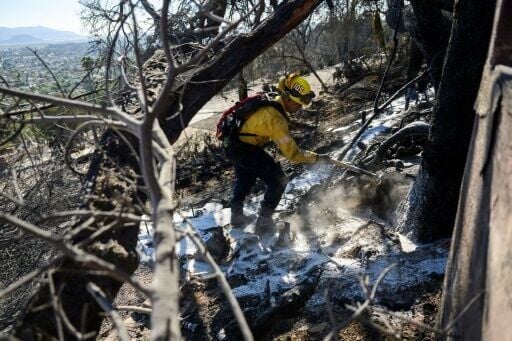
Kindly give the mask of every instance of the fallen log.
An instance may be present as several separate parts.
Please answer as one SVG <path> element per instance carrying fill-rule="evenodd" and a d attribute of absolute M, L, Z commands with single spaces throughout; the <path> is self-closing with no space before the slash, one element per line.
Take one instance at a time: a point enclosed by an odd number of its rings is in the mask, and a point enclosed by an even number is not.
<path fill-rule="evenodd" d="M 278 321 L 296 316 L 301 310 L 316 291 L 322 271 L 320 267 L 316 267 L 304 280 L 292 288 L 280 294 L 275 304 L 271 305 L 270 300 L 270 296 L 277 296 L 269 294 L 270 289 L 268 284 L 261 303 L 258 307 L 245 309 L 244 312 L 250 328 L 256 338 L 261 337 Z M 241 334 L 235 321 L 232 321 L 217 333 L 217 340 L 237 340 L 241 339 Z"/>
<path fill-rule="evenodd" d="M 384 141 L 380 145 L 373 155 L 365 158 L 362 162 L 363 166 L 367 168 L 373 168 L 382 162 L 385 156 L 387 151 L 393 146 L 400 142 L 413 137 L 421 137 L 426 139 L 428 136 L 430 125 L 424 122 L 414 122 L 399 130 Z"/>

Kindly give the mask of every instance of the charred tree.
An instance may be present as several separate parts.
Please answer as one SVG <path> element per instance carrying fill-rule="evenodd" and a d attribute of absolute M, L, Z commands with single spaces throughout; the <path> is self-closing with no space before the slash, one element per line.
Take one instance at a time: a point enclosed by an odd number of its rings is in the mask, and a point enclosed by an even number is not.
<path fill-rule="evenodd" d="M 182 131 L 201 107 L 219 91 L 249 63 L 303 21 L 323 0 L 294 0 L 281 4 L 275 12 L 250 33 L 237 36 L 223 49 L 194 70 L 188 83 L 179 85 L 164 95 L 161 107 L 153 108 L 155 112 L 166 112 L 160 116 L 160 121 L 170 139 L 175 142 Z M 64 306 L 68 323 L 80 329 L 81 333 L 89 335 L 99 330 L 103 316 L 102 311 L 94 299 L 85 289 L 88 281 L 93 280 L 111 298 L 115 297 L 122 283 L 119 278 L 100 278 L 93 264 L 88 264 L 68 257 L 52 270 L 52 280 L 43 281 L 35 293 L 26 313 L 16 330 L 16 334 L 25 339 L 41 339 L 58 338 L 59 334 L 54 322 L 55 317 L 46 307 L 50 307 L 54 296 L 52 292 L 58 291 L 60 301 Z M 118 135 L 109 130 L 102 140 L 101 151 L 97 152 L 88 174 L 85 190 L 89 194 L 88 201 L 82 206 L 98 208 L 105 210 L 119 210 L 123 213 L 140 213 L 145 197 L 138 191 L 139 171 L 134 160 L 135 156 L 131 151 L 137 149 L 137 142 L 128 137 Z M 135 250 L 137 240 L 138 224 L 121 222 L 108 227 L 108 231 L 98 239 L 90 240 L 86 250 L 93 255 L 105 258 L 129 276 L 133 273 L 137 265 Z M 76 242 L 85 241 L 102 227 L 109 225 L 111 221 L 105 220 L 102 224 L 89 226 L 77 237 Z M 164 79 L 160 76 L 165 73 L 165 64 L 158 77 L 154 77 L 153 82 L 148 77 L 149 91 L 157 94 Z M 164 55 L 157 50 L 157 54 L 145 64 L 158 63 L 157 59 Z M 80 276 L 76 275 L 77 270 L 83 272 Z"/>
<path fill-rule="evenodd" d="M 407 71 L 407 76 L 406 81 L 408 82 L 418 75 L 423 64 L 424 60 L 423 55 L 413 40 L 411 40 L 409 46 L 409 59 Z M 421 86 L 413 84 L 406 90 L 406 94 L 405 99 L 406 99 L 405 110 L 409 108 L 410 101 L 415 95 L 417 100 L 417 92 L 426 90 L 427 86 L 426 82 L 423 80 L 421 80 Z"/>
<path fill-rule="evenodd" d="M 397 21 L 400 20 L 399 11 L 399 7 L 404 5 L 403 0 L 388 0 L 388 10 L 386 14 L 386 21 L 390 27 L 394 27 L 398 27 L 399 32 L 409 32 L 416 46 L 423 55 L 431 69 L 430 75 L 437 90 L 441 79 L 444 56 L 450 35 L 451 23 L 450 18 L 445 16 L 441 10 L 440 6 L 433 2 L 418 0 L 410 0 L 410 6 L 405 6 L 400 24 L 397 26 Z"/>
<path fill-rule="evenodd" d="M 512 327 L 509 323 L 512 319 L 510 282 L 512 282 L 512 264 L 510 260 L 510 246 L 512 242 L 512 177 L 512 139 L 510 133 L 512 128 L 512 27 L 510 19 L 512 15 L 512 1 L 507 0 L 498 1 L 491 44 L 476 105 L 477 111 L 469 153 L 465 171 L 455 227 L 444 286 L 440 321 L 443 328 L 453 325 L 448 331 L 457 339 L 470 340 L 508 340 L 512 334 Z"/>
<path fill-rule="evenodd" d="M 434 83 L 435 89 L 438 89 L 441 81 L 441 76 L 443 65 L 443 57 L 447 48 L 450 35 L 451 24 L 450 19 L 444 16 L 441 9 L 429 2 L 421 0 L 411 0 L 411 4 L 413 11 L 408 15 L 414 18 L 409 19 L 408 27 L 410 32 L 418 47 L 425 57 L 431 69 L 431 77 Z"/>
<path fill-rule="evenodd" d="M 491 32 L 495 1 L 459 0 L 455 6 L 453 25 L 448 50 L 443 69 L 442 78 L 436 100 L 432 125 L 424 152 L 420 171 L 408 197 L 409 206 L 401 223 L 401 229 L 416 231 L 419 241 L 427 241 L 451 235 L 456 212 L 459 192 L 475 113 L 473 107 L 477 93 L 486 56 L 486 46 L 488 46 Z"/>
<path fill-rule="evenodd" d="M 238 78 L 238 97 L 240 101 L 248 97 L 248 91 L 247 82 L 243 74 L 243 69 L 239 71 Z"/>

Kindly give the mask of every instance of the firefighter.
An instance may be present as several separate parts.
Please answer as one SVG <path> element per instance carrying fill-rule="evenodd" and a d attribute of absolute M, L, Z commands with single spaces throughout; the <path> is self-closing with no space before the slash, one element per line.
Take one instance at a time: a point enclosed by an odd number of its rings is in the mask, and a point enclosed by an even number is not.
<path fill-rule="evenodd" d="M 265 105 L 261 107 L 252 113 L 240 126 L 236 141 L 225 144 L 226 155 L 234 164 L 236 179 L 231 205 L 231 223 L 233 227 L 241 227 L 248 223 L 251 218 L 244 215 L 243 210 L 244 201 L 258 178 L 264 181 L 267 186 L 256 223 L 256 233 L 272 232 L 276 227 L 272 217 L 275 209 L 278 204 L 287 184 L 288 180 L 281 167 L 263 148 L 267 144 L 272 141 L 286 158 L 293 162 L 313 164 L 327 156 L 300 149 L 290 135 L 288 125 L 289 120 L 288 113 L 293 114 L 305 106 L 310 104 L 315 95 L 307 81 L 298 74 L 294 73 L 281 77 L 277 87 L 277 96 L 272 99 L 280 105 L 278 106 Z"/>

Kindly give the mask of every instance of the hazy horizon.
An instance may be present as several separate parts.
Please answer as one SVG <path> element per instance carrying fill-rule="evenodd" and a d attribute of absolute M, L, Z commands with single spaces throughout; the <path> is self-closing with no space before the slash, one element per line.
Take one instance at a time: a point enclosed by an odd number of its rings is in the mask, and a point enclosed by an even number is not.
<path fill-rule="evenodd" d="M 43 25 L 37 25 L 17 26 L 9 26 L 1 24 L 0 27 L 0 28 L 19 29 L 31 28 L 38 27 L 50 29 L 65 32 L 69 32 L 84 36 L 86 35 L 83 33 L 79 33 L 72 31 L 64 29 L 60 29 Z"/>
<path fill-rule="evenodd" d="M 82 29 L 79 15 L 81 7 L 78 0 L 22 0 L 12 1 L 0 0 L 0 27 L 14 28 L 35 27 L 40 26 L 61 31 L 67 31 L 81 35 L 86 36 L 87 32 Z"/>

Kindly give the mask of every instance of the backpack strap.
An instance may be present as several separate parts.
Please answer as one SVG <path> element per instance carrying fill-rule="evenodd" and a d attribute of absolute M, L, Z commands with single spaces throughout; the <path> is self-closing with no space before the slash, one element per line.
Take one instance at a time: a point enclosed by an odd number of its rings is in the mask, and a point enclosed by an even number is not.
<path fill-rule="evenodd" d="M 253 114 L 258 110 L 264 107 L 270 106 L 277 110 L 289 123 L 289 118 L 284 109 L 283 106 L 268 94 L 266 93 L 261 93 L 257 95 L 258 100 L 253 103 L 250 103 L 251 108 L 248 108 L 250 112 L 243 117 L 243 120 L 240 126 L 240 130 L 243 125 L 249 118 Z M 258 136 L 257 134 L 247 133 L 240 133 L 239 131 L 238 136 Z"/>
<path fill-rule="evenodd" d="M 290 119 L 286 113 L 286 112 L 283 107 L 280 103 L 273 99 L 271 99 L 270 101 L 269 99 L 268 105 L 271 106 L 277 110 L 286 120 L 288 123 L 290 120 Z"/>
<path fill-rule="evenodd" d="M 244 123 L 259 109 L 265 107 L 270 106 L 277 110 L 288 122 L 289 119 L 282 105 L 268 94 L 264 93 L 260 93 L 254 96 L 249 97 L 237 103 L 226 111 L 223 114 L 217 124 L 217 137 L 222 140 L 223 140 L 227 137 L 233 140 L 237 141 L 239 136 L 257 136 L 257 134 L 249 133 L 240 133 L 240 130 Z M 224 128 L 227 128 L 226 133 Z"/>

